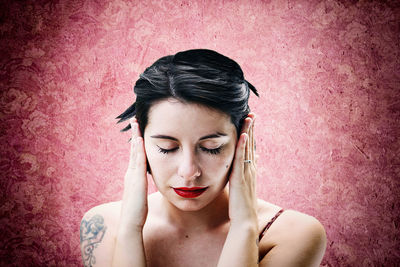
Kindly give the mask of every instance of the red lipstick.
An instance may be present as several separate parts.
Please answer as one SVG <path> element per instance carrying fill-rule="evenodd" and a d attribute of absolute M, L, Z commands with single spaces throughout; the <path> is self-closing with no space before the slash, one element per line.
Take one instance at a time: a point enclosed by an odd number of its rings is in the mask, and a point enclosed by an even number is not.
<path fill-rule="evenodd" d="M 181 187 L 177 188 L 173 188 L 176 193 L 180 196 L 186 198 L 194 198 L 199 196 L 208 188 L 206 187 L 189 187 L 191 188 L 185 187 Z"/>

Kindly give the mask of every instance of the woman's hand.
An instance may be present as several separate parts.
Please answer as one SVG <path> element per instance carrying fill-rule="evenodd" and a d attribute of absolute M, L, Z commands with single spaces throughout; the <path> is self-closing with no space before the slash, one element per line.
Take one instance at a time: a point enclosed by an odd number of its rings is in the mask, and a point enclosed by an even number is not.
<path fill-rule="evenodd" d="M 147 187 L 148 189 L 146 170 L 146 159 L 143 139 L 140 135 L 139 127 L 136 119 L 131 119 L 130 122 L 132 130 L 131 147 L 130 158 L 128 167 L 124 181 L 124 189 L 121 212 L 118 231 L 115 241 L 115 247 L 113 255 L 113 262 L 112 266 L 122 267 L 127 266 L 135 266 L 142 267 L 146 266 L 146 260 L 143 242 L 143 227 L 148 213 L 147 196 Z"/>
<path fill-rule="evenodd" d="M 243 123 L 242 129 L 236 148 L 232 171 L 229 180 L 229 216 L 231 221 L 231 225 L 240 225 L 244 223 L 253 226 L 257 231 L 257 207 L 256 184 L 256 161 L 254 135 L 253 136 L 255 115 L 254 113 L 250 113 Z"/>
<path fill-rule="evenodd" d="M 229 206 L 230 228 L 222 251 L 218 263 L 218 267 L 249 266 L 258 266 L 258 231 L 257 208 L 257 201 L 255 183 L 256 185 L 256 159 L 254 145 L 254 138 L 253 133 L 255 116 L 251 112 L 245 120 L 237 144 L 231 174 L 229 180 Z"/>
<path fill-rule="evenodd" d="M 136 119 L 130 119 L 130 121 L 132 132 L 130 158 L 128 168 L 124 180 L 124 189 L 121 216 L 120 227 L 126 227 L 132 230 L 142 231 L 146 219 L 148 210 L 147 199 L 147 194 L 148 188 L 146 170 L 146 158 L 144 146 L 144 141 L 140 133 L 139 126 Z"/>

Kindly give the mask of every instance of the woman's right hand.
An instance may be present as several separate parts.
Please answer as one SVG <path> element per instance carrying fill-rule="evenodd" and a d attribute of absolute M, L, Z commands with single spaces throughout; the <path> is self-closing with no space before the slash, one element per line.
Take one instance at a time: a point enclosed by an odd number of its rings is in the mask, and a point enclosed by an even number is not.
<path fill-rule="evenodd" d="M 133 117 L 130 121 L 132 132 L 130 158 L 128 168 L 124 180 L 124 188 L 122 204 L 120 227 L 124 227 L 127 230 L 133 230 L 142 231 L 147 216 L 148 210 L 147 196 L 148 186 L 146 171 L 147 171 L 147 164 L 144 146 L 144 140 L 140 133 L 139 126 L 136 119 Z"/>
<path fill-rule="evenodd" d="M 112 266 L 122 267 L 125 266 L 146 266 L 146 260 L 143 242 L 143 227 L 145 223 L 148 211 L 147 196 L 147 190 L 146 159 L 144 145 L 144 141 L 140 134 L 139 126 L 135 118 L 130 120 L 132 132 L 130 158 L 128 168 L 124 180 L 124 190 L 118 231 L 115 243 Z"/>

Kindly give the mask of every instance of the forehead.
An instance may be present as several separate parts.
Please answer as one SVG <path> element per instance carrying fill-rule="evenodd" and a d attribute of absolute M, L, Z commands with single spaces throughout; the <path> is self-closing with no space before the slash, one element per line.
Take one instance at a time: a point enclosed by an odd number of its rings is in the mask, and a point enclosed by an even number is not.
<path fill-rule="evenodd" d="M 217 110 L 200 104 L 190 103 L 184 103 L 178 100 L 172 98 L 158 102 L 150 108 L 148 116 L 148 123 L 146 127 L 145 132 L 168 134 L 175 134 L 173 135 L 189 133 L 194 136 L 198 137 L 219 132 L 230 135 L 236 135 L 236 131 L 235 127 L 232 123 L 229 115 Z"/>

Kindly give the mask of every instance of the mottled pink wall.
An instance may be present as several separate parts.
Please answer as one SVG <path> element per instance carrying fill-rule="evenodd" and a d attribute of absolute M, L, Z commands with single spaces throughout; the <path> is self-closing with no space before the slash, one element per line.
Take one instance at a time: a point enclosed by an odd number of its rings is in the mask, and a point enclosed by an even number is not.
<path fill-rule="evenodd" d="M 116 125 L 114 118 L 134 101 L 132 88 L 140 72 L 159 57 L 192 48 L 210 48 L 234 58 L 242 65 L 247 79 L 259 89 L 261 98 L 251 98 L 251 106 L 258 115 L 256 131 L 260 155 L 258 189 L 260 197 L 287 208 L 295 209 L 314 215 L 325 225 L 329 241 L 322 266 L 395 266 L 400 260 L 399 222 L 400 168 L 400 121 L 399 34 L 400 8 L 397 1 L 244 1 L 30 1 L 2 1 L 0 7 L 0 51 L 1 187 L 0 266 L 69 266 L 80 265 L 79 232 L 80 218 L 90 207 L 108 201 L 119 199 L 129 151 L 128 134 L 118 132 L 123 125 Z"/>

